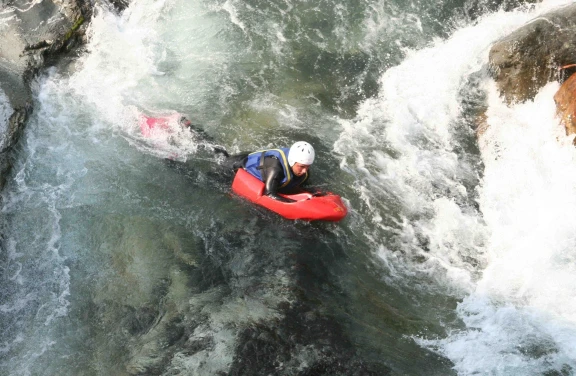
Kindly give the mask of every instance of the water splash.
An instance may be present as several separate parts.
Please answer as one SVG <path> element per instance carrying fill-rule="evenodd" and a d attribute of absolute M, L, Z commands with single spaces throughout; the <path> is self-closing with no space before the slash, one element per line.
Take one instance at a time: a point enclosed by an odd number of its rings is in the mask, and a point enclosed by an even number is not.
<path fill-rule="evenodd" d="M 576 366 L 575 338 L 576 332 L 576 310 L 574 290 L 576 286 L 573 224 L 576 207 L 576 175 L 573 170 L 576 156 L 572 143 L 555 116 L 556 109 L 552 98 L 559 84 L 548 84 L 533 101 L 509 107 L 502 103 L 494 87 L 490 87 L 489 127 L 480 140 L 485 167 L 484 183 L 481 189 L 480 203 L 490 234 L 487 250 L 488 264 L 474 289 L 458 307 L 458 313 L 468 329 L 455 332 L 445 340 L 439 341 L 440 351 L 455 361 L 456 369 L 465 374 L 489 370 L 498 373 L 520 375 L 529 372 L 571 372 Z"/>
<path fill-rule="evenodd" d="M 364 102 L 354 122 L 341 121 L 344 131 L 334 149 L 343 154 L 341 167 L 356 177 L 356 189 L 367 208 L 360 211 L 376 230 L 363 232 L 383 261 L 389 282 L 399 284 L 423 274 L 433 278 L 441 286 L 464 299 L 456 311 L 469 331 L 454 331 L 445 341 L 420 341 L 421 345 L 435 348 L 454 362 L 456 370 L 464 374 L 487 372 L 521 374 L 554 370 L 561 372 L 574 370 L 574 324 L 573 295 L 574 283 L 572 261 L 573 236 L 570 224 L 574 222 L 574 150 L 554 116 L 553 95 L 558 85 L 550 85 L 532 102 L 510 108 L 502 104 L 494 88 L 487 88 L 489 128 L 480 141 L 483 170 L 482 180 L 475 177 L 476 164 L 468 164 L 457 144 L 469 130 L 463 129 L 461 96 L 468 77 L 481 71 L 492 43 L 534 17 L 561 4 L 549 1 L 533 12 L 496 13 L 482 18 L 478 23 L 458 30 L 446 41 L 437 41 L 433 47 L 409 53 L 405 62 L 382 75 L 380 97 Z"/>
<path fill-rule="evenodd" d="M 365 235 L 374 242 L 386 264 L 405 271 L 399 275 L 413 274 L 413 267 L 436 278 L 442 275 L 453 274 L 443 284 L 470 290 L 476 272 L 475 265 L 467 265 L 466 258 L 476 259 L 475 263 L 482 263 L 485 226 L 474 204 L 474 188 L 478 183 L 476 157 L 464 154 L 457 148 L 459 138 L 474 138 L 471 128 L 459 120 L 462 115 L 461 94 L 468 76 L 482 70 L 491 41 L 512 30 L 531 16 L 520 13 L 495 16 L 478 25 L 459 29 L 448 41 L 437 41 L 433 47 L 410 53 L 402 64 L 387 71 L 380 79 L 381 90 L 379 96 L 362 104 L 355 121 L 341 121 L 344 130 L 335 145 L 335 150 L 345 156 L 340 166 L 357 177 L 357 190 L 369 209 L 366 214 L 367 222 L 374 223 L 376 231 Z M 416 258 L 427 260 L 419 265 L 409 261 Z M 399 250 L 406 255 L 397 260 Z M 453 283 L 452 276 L 459 282 Z"/>

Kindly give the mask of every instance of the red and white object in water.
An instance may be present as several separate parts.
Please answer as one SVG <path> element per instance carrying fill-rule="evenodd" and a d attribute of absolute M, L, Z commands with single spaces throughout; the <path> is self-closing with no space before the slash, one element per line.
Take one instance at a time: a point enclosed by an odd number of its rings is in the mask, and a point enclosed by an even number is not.
<path fill-rule="evenodd" d="M 347 215 L 347 209 L 339 196 L 331 193 L 325 193 L 319 196 L 313 194 L 308 192 L 302 192 L 294 194 L 278 194 L 281 196 L 295 200 L 295 202 L 284 202 L 273 199 L 263 194 L 265 187 L 264 183 L 243 169 L 238 169 L 232 185 L 232 191 L 238 195 L 247 199 L 252 202 L 275 212 L 285 218 L 294 220 L 297 219 L 309 221 L 319 220 L 326 221 L 339 221 Z"/>
<path fill-rule="evenodd" d="M 180 122 L 182 115 L 178 113 L 174 113 L 176 114 L 160 117 L 151 117 L 144 115 L 140 115 L 139 122 L 140 127 L 142 135 L 147 138 L 152 137 L 154 132 L 163 132 L 170 133 L 174 132 L 172 127 Z"/>

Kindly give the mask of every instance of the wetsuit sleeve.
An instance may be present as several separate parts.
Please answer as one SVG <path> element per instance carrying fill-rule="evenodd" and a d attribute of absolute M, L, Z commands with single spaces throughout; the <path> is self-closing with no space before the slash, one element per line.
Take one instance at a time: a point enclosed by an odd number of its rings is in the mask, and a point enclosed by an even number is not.
<path fill-rule="evenodd" d="M 240 168 L 246 167 L 245 166 L 245 164 L 247 159 L 250 152 L 245 152 L 237 154 L 231 155 L 227 157 L 224 163 L 225 167 L 230 169 L 234 171 L 235 172 Z"/>
<path fill-rule="evenodd" d="M 284 202 L 295 202 L 295 200 L 289 199 L 278 195 L 278 189 L 281 181 L 284 177 L 284 172 L 279 160 L 273 157 L 266 157 L 264 163 L 262 174 L 263 180 L 265 184 L 265 189 L 264 194 L 273 199 Z"/>

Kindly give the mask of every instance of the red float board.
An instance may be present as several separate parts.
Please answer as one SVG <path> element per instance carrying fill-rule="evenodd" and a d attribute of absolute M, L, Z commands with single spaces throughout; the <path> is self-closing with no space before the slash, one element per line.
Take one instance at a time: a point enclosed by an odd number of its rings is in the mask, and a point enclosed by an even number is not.
<path fill-rule="evenodd" d="M 347 209 L 339 196 L 331 193 L 327 193 L 321 196 L 315 196 L 308 192 L 304 192 L 290 195 L 280 194 L 281 196 L 295 200 L 297 202 L 284 202 L 273 199 L 263 194 L 265 186 L 263 182 L 242 169 L 238 169 L 232 185 L 232 191 L 238 195 L 247 199 L 252 202 L 262 206 L 288 219 L 297 219 L 309 221 L 317 220 L 328 221 L 339 221 L 345 217 L 347 213 Z"/>

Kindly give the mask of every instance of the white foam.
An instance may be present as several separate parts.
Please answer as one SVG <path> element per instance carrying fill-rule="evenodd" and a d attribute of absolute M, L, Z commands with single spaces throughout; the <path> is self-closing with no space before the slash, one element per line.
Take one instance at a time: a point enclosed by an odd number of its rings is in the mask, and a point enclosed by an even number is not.
<path fill-rule="evenodd" d="M 155 42 L 158 37 L 154 28 L 146 26 L 152 24 L 155 20 L 149 18 L 160 16 L 164 2 L 150 3 L 151 9 L 146 13 L 136 12 L 143 7 L 133 7 L 134 11 L 127 11 L 123 18 L 119 18 L 113 14 L 103 9 L 98 8 L 89 28 L 89 35 L 90 41 L 88 45 L 90 53 L 83 56 L 79 63 L 81 67 L 70 79 L 70 85 L 79 97 L 94 106 L 97 113 L 104 120 L 128 129 L 130 125 L 136 129 L 136 124 L 132 108 L 126 108 L 126 102 L 125 98 L 133 94 L 133 88 L 137 86 L 140 80 L 145 80 L 149 75 L 160 73 L 156 67 L 157 54 Z"/>
<path fill-rule="evenodd" d="M 234 24 L 238 26 L 241 30 L 245 31 L 246 28 L 243 22 L 239 19 L 236 8 L 234 1 L 228 0 L 222 5 L 222 9 L 228 13 L 230 18 L 230 21 Z"/>
<path fill-rule="evenodd" d="M 475 166 L 466 164 L 454 150 L 461 112 L 459 97 L 469 75 L 480 70 L 487 63 L 488 51 L 494 41 L 508 34 L 540 14 L 568 3 L 556 1 L 538 4 L 533 11 L 498 12 L 484 17 L 475 24 L 457 30 L 450 38 L 419 51 L 408 51 L 406 61 L 383 74 L 379 96 L 362 103 L 355 121 L 341 121 L 343 131 L 334 149 L 343 155 L 341 167 L 355 176 L 357 193 L 366 206 L 360 211 L 357 225 L 382 261 L 384 278 L 394 284 L 411 283 L 416 276 L 427 275 L 446 291 L 464 299 L 456 311 L 467 329 L 451 329 L 447 338 L 439 341 L 417 339 L 422 345 L 437 350 L 454 362 L 456 370 L 462 374 L 529 374 L 576 369 L 576 282 L 573 225 L 576 221 L 576 152 L 556 120 L 553 96 L 559 85 L 551 84 L 542 90 L 535 101 L 509 108 L 503 104 L 492 85 L 485 88 L 489 95 L 488 128 L 480 143 L 485 170 L 478 193 L 480 212 L 470 206 L 465 181 L 475 181 Z M 372 223 L 368 226 L 361 226 L 363 220 Z"/>
<path fill-rule="evenodd" d="M 489 127 L 481 140 L 485 171 L 480 201 L 485 220 L 490 230 L 488 249 L 488 264 L 474 290 L 459 306 L 458 312 L 468 329 L 456 332 L 440 343 L 442 352 L 455 362 L 457 369 L 465 374 L 490 370 L 498 373 L 515 374 L 538 373 L 576 366 L 576 251 L 573 224 L 576 220 L 576 151 L 556 118 L 553 97 L 559 84 L 548 84 L 533 101 L 511 107 L 504 105 L 492 86 L 490 90 Z"/>
<path fill-rule="evenodd" d="M 230 59 L 223 51 L 231 50 L 223 46 L 218 34 L 221 30 L 220 23 L 225 17 L 199 4 L 181 2 L 141 0 L 133 3 L 120 17 L 99 7 L 89 27 L 88 53 L 79 59 L 77 69 L 67 81 L 63 76 L 61 85 L 68 84 L 80 106 L 88 106 L 96 119 L 94 125 L 106 127 L 121 134 L 134 146 L 147 153 L 155 154 L 163 158 L 184 159 L 187 154 L 194 154 L 198 148 L 198 140 L 188 136 L 190 132 L 181 132 L 180 125 L 173 122 L 169 124 L 170 130 L 156 132 L 149 137 L 143 137 L 139 123 L 142 116 L 168 116 L 179 112 L 179 107 L 188 107 L 201 98 L 205 98 L 222 72 L 218 67 Z M 169 103 L 170 108 L 158 107 Z M 195 117 L 191 117 L 192 122 L 196 122 Z M 172 20 L 168 24 L 166 17 Z"/>
<path fill-rule="evenodd" d="M 483 20 L 477 25 L 462 28 L 446 41 L 438 41 L 432 46 L 423 50 L 410 52 L 402 64 L 385 72 L 380 80 L 381 89 L 379 96 L 362 103 L 355 121 L 341 121 L 343 131 L 335 145 L 335 150 L 344 156 L 340 166 L 356 176 L 358 193 L 370 210 L 364 215 L 377 225 L 375 232 L 364 231 L 377 250 L 381 248 L 381 239 L 386 239 L 393 230 L 401 243 L 403 254 L 425 258 L 426 262 L 418 265 L 406 264 L 406 259 L 390 252 L 379 252 L 386 265 L 393 265 L 396 271 L 402 270 L 410 276 L 415 268 L 435 278 L 446 279 L 445 284 L 466 290 L 471 289 L 476 270 L 464 262 L 463 253 L 482 262 L 483 245 L 486 234 L 482 219 L 473 209 L 455 203 L 468 201 L 464 182 L 475 179 L 475 166 L 469 165 L 457 155 L 453 148 L 453 133 L 465 131 L 455 129 L 460 112 L 460 93 L 466 77 L 482 68 L 493 40 L 512 31 L 532 16 L 521 13 L 495 15 Z M 391 203 L 401 206 L 400 218 L 391 218 L 390 213 L 395 211 Z M 422 245 L 422 239 L 426 239 L 427 246 Z M 393 150 L 392 154 L 381 150 Z"/>

